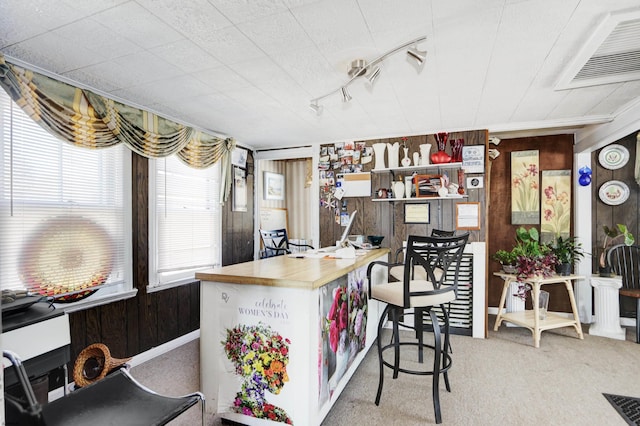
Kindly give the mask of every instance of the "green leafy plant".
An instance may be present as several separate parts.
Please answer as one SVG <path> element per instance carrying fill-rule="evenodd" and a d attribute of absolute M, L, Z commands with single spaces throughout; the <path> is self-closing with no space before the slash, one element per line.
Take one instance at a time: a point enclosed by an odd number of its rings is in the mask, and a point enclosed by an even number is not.
<path fill-rule="evenodd" d="M 610 248 L 619 241 L 622 240 L 625 245 L 629 246 L 634 244 L 635 240 L 632 234 L 624 224 L 617 224 L 616 227 L 609 228 L 607 225 L 603 225 L 603 231 L 605 235 L 603 242 L 602 251 L 600 255 L 599 263 L 601 268 L 607 267 L 606 256 L 609 248 Z"/>
<path fill-rule="evenodd" d="M 503 265 L 515 265 L 517 259 L 517 255 L 513 251 L 509 251 L 502 249 L 495 251 L 493 259 L 497 261 Z"/>
<path fill-rule="evenodd" d="M 562 236 L 558 236 L 552 244 L 551 247 L 552 252 L 556 255 L 559 264 L 573 264 L 580 261 L 584 257 L 585 253 L 580 242 L 577 241 L 576 237 L 569 237 L 563 238 Z"/>
<path fill-rule="evenodd" d="M 516 244 L 513 250 L 517 255 L 517 261 L 516 268 L 518 277 L 523 278 L 527 278 L 538 275 L 546 277 L 550 276 L 554 273 L 557 262 L 557 257 L 549 246 L 540 243 L 539 231 L 535 228 L 529 228 L 519 227 L 516 231 Z"/>

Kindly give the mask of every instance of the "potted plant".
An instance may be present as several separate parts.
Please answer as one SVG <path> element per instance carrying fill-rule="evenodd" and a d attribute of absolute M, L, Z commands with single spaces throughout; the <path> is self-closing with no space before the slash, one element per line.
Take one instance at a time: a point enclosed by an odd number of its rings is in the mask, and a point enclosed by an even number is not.
<path fill-rule="evenodd" d="M 529 228 L 519 227 L 516 231 L 516 245 L 513 250 L 517 256 L 516 272 L 519 278 L 529 278 L 535 276 L 549 277 L 554 273 L 557 260 L 556 256 L 548 245 L 540 244 L 539 231 L 535 228 Z"/>
<path fill-rule="evenodd" d="M 632 234 L 624 224 L 617 224 L 616 227 L 609 228 L 607 225 L 603 225 L 603 231 L 605 235 L 603 242 L 602 251 L 599 260 L 599 275 L 603 277 L 607 277 L 611 276 L 611 267 L 607 262 L 607 257 L 608 249 L 621 240 L 623 240 L 624 244 L 629 246 L 634 244 L 635 240 Z"/>
<path fill-rule="evenodd" d="M 572 266 L 584 256 L 584 251 L 580 242 L 576 241 L 576 237 L 568 237 L 564 238 L 561 236 L 557 236 L 551 247 L 552 252 L 554 253 L 557 259 L 557 263 L 555 269 L 558 274 L 565 276 L 571 275 Z"/>
<path fill-rule="evenodd" d="M 493 259 L 499 262 L 502 266 L 504 272 L 511 274 L 516 273 L 516 269 L 515 265 L 517 260 L 517 255 L 512 251 L 514 250 L 509 251 L 502 249 L 495 251 Z"/>

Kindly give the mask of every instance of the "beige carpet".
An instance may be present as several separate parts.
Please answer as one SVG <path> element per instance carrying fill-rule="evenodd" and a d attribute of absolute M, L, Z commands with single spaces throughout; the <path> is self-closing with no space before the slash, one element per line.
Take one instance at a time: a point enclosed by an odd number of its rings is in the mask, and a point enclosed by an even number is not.
<path fill-rule="evenodd" d="M 540 348 L 534 348 L 531 333 L 524 329 L 502 326 L 498 332 L 490 331 L 488 339 L 476 339 L 466 336 L 452 335 L 453 367 L 449 374 L 452 392 L 448 393 L 441 381 L 441 400 L 443 425 L 627 425 L 601 393 L 640 397 L 640 345 L 634 342 L 634 328 L 628 329 L 626 342 L 588 335 L 588 326 L 584 326 L 585 340 L 579 340 L 571 327 L 543 332 Z M 322 426 L 363 424 L 370 425 L 416 425 L 435 424 L 431 394 L 431 377 L 402 375 L 392 381 L 390 371 L 385 368 L 385 382 L 380 405 L 375 407 L 374 401 L 378 380 L 378 361 L 374 345 L 324 421 Z M 195 341 L 132 369 L 132 374 L 144 384 L 161 393 L 179 395 L 198 389 L 198 341 Z M 170 424 L 188 426 L 199 424 L 199 407 L 194 407 Z M 207 425 L 220 425 L 219 419 L 207 419 Z M 490 315 L 489 324 L 493 328 L 495 317 Z"/>

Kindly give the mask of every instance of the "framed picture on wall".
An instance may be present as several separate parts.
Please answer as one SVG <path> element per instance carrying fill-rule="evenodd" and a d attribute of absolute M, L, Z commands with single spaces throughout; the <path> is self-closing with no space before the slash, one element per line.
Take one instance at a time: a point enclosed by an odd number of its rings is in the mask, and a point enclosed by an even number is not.
<path fill-rule="evenodd" d="M 430 224 L 430 204 L 426 203 L 414 204 L 406 203 L 404 206 L 404 223 L 409 224 Z"/>
<path fill-rule="evenodd" d="M 284 175 L 276 173 L 265 171 L 264 173 L 263 188 L 264 190 L 263 199 L 268 200 L 284 200 L 285 188 L 285 182 Z"/>
<path fill-rule="evenodd" d="M 243 212 L 247 212 L 247 186 L 246 181 L 245 170 L 238 167 L 233 167 L 234 171 L 233 184 L 233 200 L 232 211 Z"/>
<path fill-rule="evenodd" d="M 461 230 L 480 230 L 480 202 L 461 202 L 456 204 L 456 229 Z"/>

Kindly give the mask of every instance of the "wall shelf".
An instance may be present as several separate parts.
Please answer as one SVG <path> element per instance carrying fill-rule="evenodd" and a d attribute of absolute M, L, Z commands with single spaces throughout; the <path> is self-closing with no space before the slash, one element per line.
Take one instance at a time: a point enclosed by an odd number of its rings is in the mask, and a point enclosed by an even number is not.
<path fill-rule="evenodd" d="M 433 164 L 392 168 L 372 169 L 370 173 L 375 173 L 404 172 L 410 172 L 423 170 L 436 169 L 454 169 L 463 167 L 461 162 L 456 162 L 454 163 L 447 163 Z"/>
<path fill-rule="evenodd" d="M 468 198 L 468 195 L 455 195 L 457 196 L 437 197 L 422 197 L 400 198 L 372 198 L 371 200 L 375 202 L 392 202 L 399 201 L 420 202 L 426 202 L 434 200 L 450 200 L 459 199 L 457 200 Z"/>

